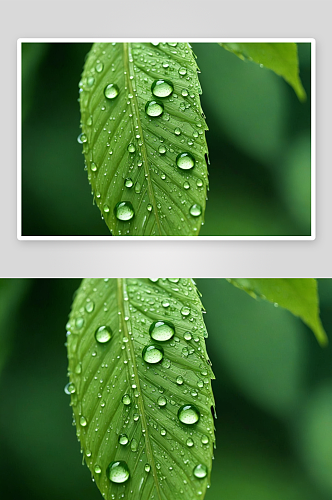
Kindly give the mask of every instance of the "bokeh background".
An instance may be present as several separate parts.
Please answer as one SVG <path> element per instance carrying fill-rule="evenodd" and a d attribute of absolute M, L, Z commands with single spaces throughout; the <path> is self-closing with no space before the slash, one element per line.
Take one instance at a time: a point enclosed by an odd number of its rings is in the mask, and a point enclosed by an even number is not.
<path fill-rule="evenodd" d="M 207 346 L 216 377 L 213 383 L 217 413 L 216 427 L 217 445 L 212 475 L 212 485 L 205 500 L 330 500 L 332 496 L 332 383 L 331 346 L 323 350 L 317 343 L 312 332 L 288 312 L 263 301 L 256 301 L 223 279 L 197 279 L 206 311 L 205 319 L 209 334 Z M 19 498 L 38 500 L 98 500 L 102 498 L 91 478 L 87 467 L 83 466 L 69 405 L 69 398 L 63 390 L 67 380 L 67 364 L 65 344 L 65 327 L 74 293 L 81 280 L 64 279 L 0 280 L 0 468 L 1 498 L 12 500 Z M 330 338 L 332 330 L 332 279 L 319 279 L 319 288 L 322 321 Z"/>
<path fill-rule="evenodd" d="M 199 235 L 260 236 L 298 236 L 311 234 L 310 221 L 311 148 L 310 77 L 311 65 L 310 44 L 299 43 L 300 75 L 309 99 L 304 103 L 299 102 L 292 88 L 282 79 L 269 70 L 249 61 L 244 62 L 215 43 L 194 43 L 193 47 L 201 71 L 200 80 L 203 90 L 201 99 L 209 130 L 207 137 L 210 160 L 210 183 L 205 222 Z M 84 43 L 24 43 L 22 50 L 22 236 L 51 236 L 110 235 L 109 231 L 101 218 L 99 210 L 92 202 L 91 191 L 83 165 L 82 146 L 76 142 L 80 132 L 79 121 L 78 84 L 86 55 L 92 45 Z"/>

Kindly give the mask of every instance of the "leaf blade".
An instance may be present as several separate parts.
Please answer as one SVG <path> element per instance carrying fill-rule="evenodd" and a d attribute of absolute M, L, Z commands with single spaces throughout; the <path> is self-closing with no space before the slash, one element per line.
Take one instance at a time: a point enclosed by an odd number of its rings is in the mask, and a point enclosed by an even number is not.
<path fill-rule="evenodd" d="M 93 45 L 86 61 L 80 84 L 80 100 L 82 131 L 87 140 L 83 145 L 89 180 L 98 206 L 109 228 L 114 235 L 194 235 L 198 234 L 204 215 L 208 183 L 206 162 L 207 148 L 204 132 L 207 128 L 202 113 L 199 96 L 201 90 L 197 76 L 197 65 L 189 44 L 180 43 L 175 47 L 160 43 L 157 47 L 147 43 L 98 44 Z M 157 98 L 153 95 L 151 88 L 153 81 L 164 78 L 172 82 L 174 90 L 169 96 Z M 114 214 L 115 204 L 124 201 L 132 203 L 135 214 L 132 219 L 121 221 Z M 189 170 L 182 170 L 176 166 L 176 157 L 183 152 L 190 152 L 195 158 L 195 166 Z M 149 117 L 145 110 L 146 103 L 154 99 L 165 107 L 161 116 Z M 116 84 L 120 93 L 113 99 L 107 99 L 103 91 L 109 83 Z M 189 213 L 192 205 L 201 206 L 201 214 L 194 216 Z M 159 147 L 165 147 L 165 152 L 159 152 Z M 133 152 L 128 151 L 129 145 L 133 145 Z M 130 178 L 131 186 L 124 184 Z"/>
<path fill-rule="evenodd" d="M 299 74 L 299 66 L 297 48 L 297 43 L 259 43 L 218 43 L 227 50 L 233 53 L 242 59 L 248 59 L 260 64 L 273 71 L 278 75 L 283 77 L 295 91 L 300 101 L 306 101 L 306 93 L 302 85 Z"/>
<path fill-rule="evenodd" d="M 131 498 L 149 498 L 153 492 L 157 499 L 175 498 L 173 493 L 183 488 L 188 499 L 203 498 L 210 477 L 213 445 L 213 421 L 210 408 L 214 404 L 210 382 L 213 375 L 206 354 L 203 335 L 205 328 L 201 312 L 201 304 L 192 280 L 182 280 L 177 284 L 164 280 L 154 284 L 146 280 L 110 279 L 106 283 L 102 280 L 84 280 L 75 298 L 69 322 L 68 351 L 70 380 L 75 386 L 76 391 L 72 395 L 72 405 L 85 458 L 100 490 L 108 499 L 113 495 L 118 499 L 124 491 Z M 152 340 L 147 332 L 151 321 L 162 318 L 174 321 L 177 341 L 172 340 L 163 344 L 165 357 L 161 364 L 147 365 L 142 359 L 142 348 Z M 125 459 L 130 470 L 130 481 L 122 486 L 113 484 L 107 479 L 105 471 L 109 462 Z M 177 412 L 180 405 L 194 402 L 201 414 L 201 420 L 188 430 L 177 420 Z M 111 347 L 97 345 L 93 332 L 102 322 L 112 326 L 113 336 L 110 342 Z M 198 480 L 192 477 L 193 464 L 208 464 L 209 473 L 206 478 Z M 186 328 L 195 328 L 198 343 L 182 339 Z M 206 372 L 207 381 L 202 388 L 197 388 L 197 373 Z M 116 439 L 123 433 L 128 436 L 129 442 L 128 446 L 121 446 Z M 147 310 L 141 299 L 158 301 L 158 307 L 153 304 Z M 198 442 L 204 432 L 210 436 L 208 445 Z M 162 394 L 168 402 L 164 407 L 159 407 L 157 400 Z M 127 406 L 122 403 L 123 394 L 128 394 L 132 402 Z M 181 355 L 183 349 L 193 348 L 194 352 L 187 357 Z M 181 308 L 191 306 L 188 318 L 180 312 Z M 186 442 L 192 434 L 195 443 L 194 447 L 187 447 Z M 78 423 L 83 415 L 88 424 L 82 426 Z M 177 384 L 176 377 L 180 374 L 183 378 L 183 384 Z M 91 301 L 95 304 L 92 312 L 87 314 L 86 307 L 91 308 Z M 95 466 L 100 466 L 102 474 L 94 473 Z M 81 329 L 77 327 L 80 318 L 85 319 Z M 146 463 L 152 468 L 148 474 L 144 469 Z M 169 307 L 162 306 L 161 301 L 169 301 Z M 190 391 L 196 390 L 197 395 L 193 396 Z M 199 345 L 200 351 L 196 350 L 193 345 Z M 197 495 L 197 488 L 201 490 L 201 494 Z M 161 434 L 164 428 L 167 435 Z"/>
<path fill-rule="evenodd" d="M 305 324 L 313 331 L 318 341 L 322 346 L 327 345 L 328 339 L 319 316 L 319 301 L 317 287 L 317 281 L 312 278 L 258 278 L 256 279 L 247 278 L 243 279 L 229 279 L 228 281 L 239 288 L 249 293 L 252 297 L 257 298 L 256 295 L 289 310 L 294 315 L 300 317 Z"/>

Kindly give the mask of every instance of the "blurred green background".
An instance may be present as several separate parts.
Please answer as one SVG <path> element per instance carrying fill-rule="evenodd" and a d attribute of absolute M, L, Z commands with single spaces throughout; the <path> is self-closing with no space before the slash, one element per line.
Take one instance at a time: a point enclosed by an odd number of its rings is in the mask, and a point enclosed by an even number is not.
<path fill-rule="evenodd" d="M 198 279 L 197 283 L 207 312 L 205 319 L 209 334 L 207 346 L 216 377 L 213 383 L 217 413 L 216 427 L 217 445 L 212 475 L 212 485 L 205 500 L 330 500 L 332 496 L 332 381 L 331 348 L 321 349 L 309 329 L 288 312 L 269 303 L 255 300 L 223 279 Z M 68 397 L 63 390 L 67 380 L 67 364 L 65 344 L 65 326 L 74 294 L 81 280 L 65 279 L 44 279 L 30 280 L 0 279 L 0 381 L 1 399 L 0 422 L 0 474 L 2 499 L 13 500 L 19 498 L 38 500 L 101 500 L 101 495 L 91 480 L 88 468 L 82 465 Z M 332 279 L 319 279 L 322 321 L 329 336 L 332 330 Z"/>
<path fill-rule="evenodd" d="M 207 134 L 210 160 L 210 183 L 205 222 L 199 235 L 276 236 L 310 235 L 311 132 L 310 95 L 310 44 L 299 43 L 300 75 L 309 99 L 304 104 L 299 102 L 292 88 L 271 71 L 252 62 L 244 62 L 215 43 L 194 43 L 193 47 L 201 71 L 200 80 L 203 89 L 202 104 L 210 130 Z M 22 50 L 22 232 L 25 236 L 49 236 L 110 235 L 98 209 L 93 205 L 86 173 L 83 166 L 82 146 L 76 140 L 80 132 L 79 121 L 78 84 L 86 55 L 92 45 L 83 43 L 23 43 Z"/>

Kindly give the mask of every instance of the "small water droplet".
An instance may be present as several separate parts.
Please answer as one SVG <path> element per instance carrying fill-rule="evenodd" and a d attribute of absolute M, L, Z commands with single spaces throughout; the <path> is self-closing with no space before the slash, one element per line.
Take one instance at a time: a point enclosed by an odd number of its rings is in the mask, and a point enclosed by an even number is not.
<path fill-rule="evenodd" d="M 185 306 L 181 308 L 181 311 L 180 311 L 183 316 L 187 316 L 189 315 L 191 311 L 189 307 Z"/>
<path fill-rule="evenodd" d="M 129 395 L 130 394 L 124 394 L 124 396 L 122 398 L 122 403 L 127 406 L 131 404 L 131 399 Z"/>
<path fill-rule="evenodd" d="M 116 483 L 122 483 L 126 482 L 129 478 L 130 474 L 129 469 L 126 462 L 124 461 L 113 461 L 108 465 L 107 472 L 107 476 L 110 480 L 111 482 Z"/>
<path fill-rule="evenodd" d="M 75 383 L 69 382 L 69 384 L 68 382 L 64 388 L 64 392 L 68 395 L 72 394 L 76 392 L 76 388 L 74 384 Z"/>
<path fill-rule="evenodd" d="M 80 144 L 86 143 L 87 142 L 87 138 L 86 134 L 82 133 L 77 137 L 77 142 Z"/>
<path fill-rule="evenodd" d="M 135 413 L 133 416 L 133 419 L 136 423 L 139 419 L 139 414 Z"/>
<path fill-rule="evenodd" d="M 95 338 L 98 343 L 102 343 L 103 344 L 109 342 L 112 336 L 112 330 L 109 326 L 105 325 L 101 325 L 103 326 L 98 327 L 95 332 Z"/>
<path fill-rule="evenodd" d="M 90 165 L 91 171 L 93 171 L 93 172 L 97 171 L 97 165 L 93 162 L 92 161 Z"/>
<path fill-rule="evenodd" d="M 119 89 L 117 85 L 112 83 L 111 83 L 107 85 L 104 90 L 104 94 L 107 99 L 114 99 L 118 96 L 119 92 Z"/>
<path fill-rule="evenodd" d="M 130 178 L 126 178 L 124 183 L 125 187 L 130 188 L 133 186 L 133 180 Z"/>
<path fill-rule="evenodd" d="M 80 425 L 83 427 L 85 427 L 87 425 L 87 421 L 85 417 L 83 416 L 81 416 L 79 420 Z"/>
<path fill-rule="evenodd" d="M 99 474 L 103 471 L 102 470 L 100 466 L 96 464 L 94 468 L 94 472 L 97 474 Z"/>
<path fill-rule="evenodd" d="M 188 181 L 185 181 L 183 185 L 184 189 L 189 189 L 190 187 L 190 185 Z"/>
<path fill-rule="evenodd" d="M 92 87 L 95 81 L 95 80 L 93 76 L 91 76 L 87 78 L 87 85 L 88 87 Z"/>
<path fill-rule="evenodd" d="M 203 181 L 200 179 L 198 179 L 196 183 L 197 187 L 202 187 L 203 185 Z"/>
<path fill-rule="evenodd" d="M 85 308 L 86 312 L 90 313 L 93 312 L 95 305 L 93 301 L 89 301 L 86 305 Z"/>
<path fill-rule="evenodd" d="M 201 479 L 205 478 L 207 475 L 207 468 L 206 466 L 202 464 L 198 464 L 194 469 L 193 472 L 195 477 Z"/>
<path fill-rule="evenodd" d="M 158 405 L 161 407 L 162 407 L 166 406 L 167 402 L 166 398 L 164 396 L 160 396 L 157 401 Z"/>
<path fill-rule="evenodd" d="M 152 94 L 156 97 L 163 98 L 170 96 L 173 93 L 174 87 L 171 81 L 162 79 L 160 79 L 154 81 L 151 86 L 151 90 Z"/>
<path fill-rule="evenodd" d="M 136 452 L 138 448 L 138 443 L 136 439 L 134 437 L 131 441 L 130 447 L 133 452 Z"/>
<path fill-rule="evenodd" d="M 178 417 L 180 421 L 184 424 L 188 425 L 192 425 L 198 422 L 200 418 L 200 414 L 198 409 L 193 405 L 182 405 L 178 411 Z"/>
<path fill-rule="evenodd" d="M 146 463 L 144 468 L 145 472 L 150 472 L 151 468 L 151 466 L 147 463 Z"/>
<path fill-rule="evenodd" d="M 134 216 L 135 212 L 131 202 L 127 201 L 124 201 L 117 203 L 114 209 L 114 213 L 117 219 L 123 221 L 127 221 L 131 220 Z"/>
<path fill-rule="evenodd" d="M 161 320 L 153 322 L 150 326 L 149 331 L 149 332 L 152 339 L 157 341 L 161 341 L 163 342 L 169 340 L 173 337 L 175 333 L 175 329 L 174 325 L 170 322 Z"/>
<path fill-rule="evenodd" d="M 145 110 L 146 114 L 151 117 L 157 117 L 162 115 L 164 108 L 163 104 L 156 101 L 149 101 L 146 103 Z"/>
<path fill-rule="evenodd" d="M 101 73 L 103 70 L 104 66 L 102 62 L 97 62 L 96 67 L 95 65 L 95 69 L 97 73 Z"/>
<path fill-rule="evenodd" d="M 126 434 L 120 434 L 118 438 L 118 443 L 123 446 L 127 445 L 129 441 L 129 440 Z"/>
<path fill-rule="evenodd" d="M 176 163 L 178 167 L 179 168 L 183 170 L 188 170 L 193 168 L 195 164 L 195 160 L 191 153 L 187 152 L 183 152 L 178 155 L 176 159 Z"/>
<path fill-rule="evenodd" d="M 130 143 L 127 148 L 127 149 L 130 153 L 134 153 L 136 150 L 136 148 L 134 144 L 132 143 Z"/>
<path fill-rule="evenodd" d="M 201 440 L 202 444 L 207 444 L 209 443 L 209 439 L 208 436 L 204 435 L 203 434 Z"/>
<path fill-rule="evenodd" d="M 82 370 L 82 364 L 80 361 L 76 366 L 75 368 L 75 372 L 76 374 L 80 374 Z"/>
<path fill-rule="evenodd" d="M 164 436 L 168 433 L 167 432 L 166 429 L 162 428 L 160 432 L 161 435 Z"/>
<path fill-rule="evenodd" d="M 154 364 L 158 363 L 163 359 L 164 353 L 163 348 L 158 346 L 152 345 L 148 346 L 143 347 L 142 355 L 144 361 L 150 364 Z"/>
<path fill-rule="evenodd" d="M 186 442 L 186 443 L 188 447 L 192 447 L 194 444 L 194 442 L 192 438 L 188 438 Z"/>
<path fill-rule="evenodd" d="M 177 136 L 181 134 L 181 129 L 178 127 L 176 127 L 174 131 L 175 135 L 177 135 Z"/>
<path fill-rule="evenodd" d="M 188 95 L 188 90 L 186 89 L 182 89 L 181 94 L 183 97 L 189 96 Z"/>
<path fill-rule="evenodd" d="M 187 73 L 187 69 L 184 67 L 180 67 L 178 71 L 181 76 L 185 76 Z"/>
<path fill-rule="evenodd" d="M 105 213 L 109 213 L 110 209 L 108 205 L 106 204 L 103 205 L 103 210 Z"/>
<path fill-rule="evenodd" d="M 176 383 L 179 385 L 182 385 L 184 381 L 182 376 L 178 376 L 176 379 Z"/>
<path fill-rule="evenodd" d="M 150 212 L 151 212 L 153 208 L 152 204 L 148 204 L 147 206 L 147 210 Z"/>
<path fill-rule="evenodd" d="M 198 204 L 194 204 L 190 207 L 189 212 L 191 216 L 197 217 L 201 215 L 202 213 L 202 207 Z"/>
<path fill-rule="evenodd" d="M 158 151 L 160 154 L 165 154 L 166 152 L 166 147 L 164 145 L 160 145 L 162 146 L 159 146 Z"/>

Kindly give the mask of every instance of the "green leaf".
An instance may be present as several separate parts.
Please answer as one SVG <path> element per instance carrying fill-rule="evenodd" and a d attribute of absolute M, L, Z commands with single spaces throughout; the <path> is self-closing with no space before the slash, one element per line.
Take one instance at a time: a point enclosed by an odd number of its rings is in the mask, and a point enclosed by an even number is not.
<path fill-rule="evenodd" d="M 281 43 L 220 43 L 225 49 L 233 53 L 242 59 L 248 59 L 266 67 L 274 71 L 277 75 L 281 76 L 292 86 L 298 97 L 303 102 L 306 98 L 306 94 L 301 82 L 299 74 L 299 67 L 297 45 L 296 43 Z"/>
<path fill-rule="evenodd" d="M 205 346 L 206 330 L 202 316 L 202 306 L 194 282 L 189 279 L 166 280 L 130 279 L 84 279 L 75 297 L 68 325 L 68 350 L 71 403 L 84 457 L 104 498 L 111 499 L 172 499 L 181 497 L 194 500 L 203 498 L 210 479 L 214 439 L 214 427 L 211 409 L 214 404 L 211 386 L 213 376 Z M 120 461 L 126 462 L 130 475 L 124 484 L 115 484 L 106 476 L 109 464 Z M 163 342 L 152 339 L 149 332 L 154 321 L 166 321 L 171 324 L 166 326 L 170 333 L 174 324 L 175 336 Z M 192 425 L 181 423 L 177 415 L 183 405 L 193 405 L 199 410 L 200 420 Z M 151 344 L 164 350 L 164 355 L 161 363 L 149 364 L 142 359 L 142 350 Z M 193 471 L 198 464 L 208 467 L 206 478 L 196 478 Z M 103 333 L 111 332 L 111 339 L 105 343 L 98 342 L 94 336 Z M 119 444 L 119 437 L 122 433 L 127 436 L 128 444 Z"/>
<path fill-rule="evenodd" d="M 246 279 L 229 279 L 228 281 L 239 288 L 245 291 L 255 298 L 260 297 L 289 310 L 294 315 L 300 317 L 305 324 L 312 330 L 321 345 L 326 345 L 328 340 L 319 316 L 319 300 L 316 280 L 311 278 L 268 278 Z"/>
<path fill-rule="evenodd" d="M 205 136 L 206 125 L 200 103 L 201 90 L 197 75 L 197 66 L 193 52 L 187 43 L 160 43 L 156 46 L 150 43 L 95 43 L 88 55 L 80 84 L 80 99 L 83 148 L 89 179 L 96 203 L 113 235 L 197 235 L 204 219 L 207 188 L 208 184 L 206 159 L 207 151 Z M 177 166 L 177 158 L 183 153 L 190 153 L 194 160 L 193 168 L 182 169 Z M 165 97 L 155 96 L 152 92 L 153 82 L 167 79 L 166 89 L 153 90 L 159 94 L 163 91 L 172 93 Z M 155 100 L 155 113 L 163 111 L 160 116 L 147 116 L 146 104 Z M 122 209 L 127 220 L 116 218 L 116 206 L 123 202 L 128 202 Z M 192 165 L 188 156 L 187 167 Z"/>

